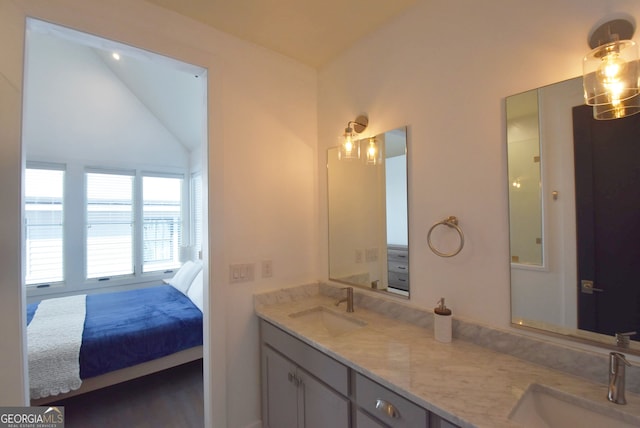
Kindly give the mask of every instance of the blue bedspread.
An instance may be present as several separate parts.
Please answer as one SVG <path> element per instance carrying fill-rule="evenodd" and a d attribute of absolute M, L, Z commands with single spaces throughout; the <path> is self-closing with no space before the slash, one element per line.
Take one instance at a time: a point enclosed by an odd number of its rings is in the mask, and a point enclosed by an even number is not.
<path fill-rule="evenodd" d="M 189 348 L 202 345 L 203 341 L 202 324 L 202 313 L 184 294 L 167 284 L 152 287 L 120 292 L 86 295 L 86 315 L 80 357 L 80 378 L 84 379 L 165 356 Z M 36 303 L 27 306 L 27 325 L 31 322 L 38 304 Z"/>

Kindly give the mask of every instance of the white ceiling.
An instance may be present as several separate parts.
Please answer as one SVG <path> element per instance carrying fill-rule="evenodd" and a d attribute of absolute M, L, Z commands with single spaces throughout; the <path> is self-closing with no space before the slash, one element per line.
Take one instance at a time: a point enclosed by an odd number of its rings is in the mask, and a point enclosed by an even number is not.
<path fill-rule="evenodd" d="M 238 37 L 273 50 L 316 68 L 325 64 L 364 36 L 414 4 L 416 0 L 187 0 L 146 0 Z"/>

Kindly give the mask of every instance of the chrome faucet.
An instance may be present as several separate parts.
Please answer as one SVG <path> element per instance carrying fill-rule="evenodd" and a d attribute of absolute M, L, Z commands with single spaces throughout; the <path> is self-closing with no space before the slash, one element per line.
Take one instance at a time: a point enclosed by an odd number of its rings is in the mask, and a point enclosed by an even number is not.
<path fill-rule="evenodd" d="M 616 345 L 619 347 L 624 348 L 628 348 L 630 343 L 630 337 L 637 334 L 636 330 L 631 332 L 621 333 L 615 333 Z"/>
<path fill-rule="evenodd" d="M 625 366 L 630 366 L 630 365 L 623 354 L 616 352 L 610 352 L 609 357 L 609 376 L 608 399 L 610 401 L 617 404 L 626 404 L 625 393 Z"/>
<path fill-rule="evenodd" d="M 339 300 L 334 304 L 337 306 L 343 302 L 347 303 L 346 311 L 349 312 L 354 312 L 353 295 L 353 288 L 351 287 L 344 287 L 346 288 L 342 288 L 342 290 L 347 290 L 347 297 Z"/>

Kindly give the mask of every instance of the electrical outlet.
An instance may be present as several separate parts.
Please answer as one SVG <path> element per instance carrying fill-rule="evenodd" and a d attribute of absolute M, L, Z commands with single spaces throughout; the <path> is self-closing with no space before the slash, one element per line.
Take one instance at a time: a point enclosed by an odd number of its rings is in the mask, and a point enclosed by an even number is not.
<path fill-rule="evenodd" d="M 376 262 L 378 259 L 378 248 L 370 248 L 365 250 L 365 258 L 366 262 Z"/>
<path fill-rule="evenodd" d="M 229 270 L 230 278 L 230 283 L 236 283 L 249 282 L 254 280 L 254 264 L 249 263 L 247 264 L 231 264 Z"/>
<path fill-rule="evenodd" d="M 355 263 L 362 263 L 363 259 L 363 254 L 362 250 L 358 249 L 356 250 L 355 251 Z"/>
<path fill-rule="evenodd" d="M 273 276 L 273 264 L 272 260 L 263 260 L 262 263 L 262 278 L 268 278 Z"/>

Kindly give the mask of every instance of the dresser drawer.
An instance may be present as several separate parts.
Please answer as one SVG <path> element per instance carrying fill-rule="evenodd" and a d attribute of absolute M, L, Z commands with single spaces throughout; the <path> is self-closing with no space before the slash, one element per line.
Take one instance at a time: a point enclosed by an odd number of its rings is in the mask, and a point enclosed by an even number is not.
<path fill-rule="evenodd" d="M 409 281 L 408 274 L 404 273 L 390 272 L 388 274 L 388 282 L 389 286 L 390 286 L 408 291 Z"/>
<path fill-rule="evenodd" d="M 388 260 L 401 261 L 405 261 L 403 262 L 408 263 L 408 250 L 406 249 L 390 248 L 387 249 L 387 254 Z"/>
<path fill-rule="evenodd" d="M 406 261 L 393 261 L 389 260 L 388 263 L 388 267 L 389 271 L 400 273 L 405 273 L 405 275 L 408 271 L 408 265 Z"/>
<path fill-rule="evenodd" d="M 386 424 L 394 428 L 405 428 L 428 427 L 428 412 L 419 406 L 377 383 L 358 373 L 355 373 L 355 397 L 357 406 L 364 410 Z"/>

